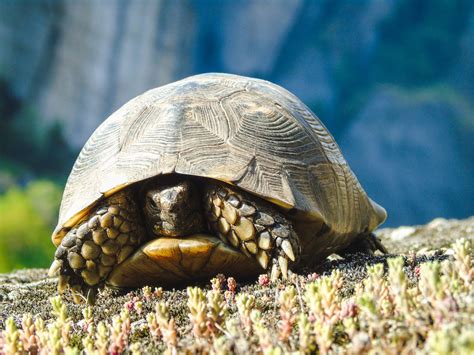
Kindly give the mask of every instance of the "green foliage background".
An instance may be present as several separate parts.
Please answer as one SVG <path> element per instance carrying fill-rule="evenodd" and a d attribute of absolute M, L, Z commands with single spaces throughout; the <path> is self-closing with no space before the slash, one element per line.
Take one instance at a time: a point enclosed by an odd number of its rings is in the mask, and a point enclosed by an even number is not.
<path fill-rule="evenodd" d="M 13 186 L 0 196 L 0 272 L 5 272 L 13 269 L 27 267 L 47 267 L 53 255 L 53 250 L 50 235 L 56 221 L 61 195 L 61 186 L 48 180 L 39 180 L 30 183 L 24 188 Z"/>

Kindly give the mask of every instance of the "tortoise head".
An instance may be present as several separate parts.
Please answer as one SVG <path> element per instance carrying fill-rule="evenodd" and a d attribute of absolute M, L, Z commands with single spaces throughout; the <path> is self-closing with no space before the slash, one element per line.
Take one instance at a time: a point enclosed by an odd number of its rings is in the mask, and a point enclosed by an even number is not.
<path fill-rule="evenodd" d="M 189 180 L 177 181 L 167 181 L 167 179 L 153 179 L 146 183 L 142 191 L 143 200 L 142 207 L 146 226 L 150 234 L 158 237 L 163 236 L 185 236 L 204 231 L 204 224 L 198 188 L 195 183 Z"/>

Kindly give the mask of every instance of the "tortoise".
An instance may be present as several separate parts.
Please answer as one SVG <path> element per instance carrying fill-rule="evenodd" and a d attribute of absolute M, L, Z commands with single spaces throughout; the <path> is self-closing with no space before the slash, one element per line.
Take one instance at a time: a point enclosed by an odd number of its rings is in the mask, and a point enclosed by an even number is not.
<path fill-rule="evenodd" d="M 49 275 L 59 275 L 58 292 L 70 287 L 77 303 L 86 296 L 92 302 L 98 289 L 105 285 L 128 288 L 149 285 L 177 285 L 211 277 L 218 273 L 248 278 L 267 271 L 273 280 L 284 278 L 299 266 L 315 266 L 333 253 L 386 251 L 372 231 L 386 219 L 386 211 L 369 198 L 348 165 L 334 139 L 315 114 L 295 96 L 278 85 L 263 80 L 228 74 L 211 73 L 193 76 L 146 92 L 125 104 L 102 123 L 87 141 L 75 163 L 65 186 L 57 225 L 51 237 L 57 248 Z"/>

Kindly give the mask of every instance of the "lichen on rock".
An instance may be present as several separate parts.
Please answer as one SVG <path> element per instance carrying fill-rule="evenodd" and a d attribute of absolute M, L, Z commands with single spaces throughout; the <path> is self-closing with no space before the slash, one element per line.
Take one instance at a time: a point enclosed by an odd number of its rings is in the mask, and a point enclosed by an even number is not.
<path fill-rule="evenodd" d="M 257 282 L 240 283 L 233 278 L 220 275 L 206 283 L 184 289 L 152 289 L 148 287 L 128 292 L 106 290 L 99 294 L 96 306 L 88 307 L 74 304 L 70 296 L 56 297 L 56 279 L 47 277 L 44 269 L 22 270 L 0 276 L 0 353 L 82 350 L 86 353 L 101 352 L 163 353 L 194 352 L 200 353 L 303 352 L 339 353 L 344 352 L 461 352 L 470 353 L 474 351 L 473 313 L 474 307 L 472 302 L 474 271 L 473 259 L 474 217 L 464 220 L 437 219 L 426 225 L 379 230 L 378 234 L 393 254 L 369 256 L 357 254 L 339 258 L 330 258 L 317 269 L 299 271 L 289 281 L 273 283 L 263 277 Z"/>

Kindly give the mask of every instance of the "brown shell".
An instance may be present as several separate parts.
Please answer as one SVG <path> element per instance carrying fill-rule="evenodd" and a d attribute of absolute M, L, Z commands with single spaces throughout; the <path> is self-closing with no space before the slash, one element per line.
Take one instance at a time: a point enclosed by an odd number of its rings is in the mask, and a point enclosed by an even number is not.
<path fill-rule="evenodd" d="M 177 173 L 212 178 L 230 183 L 287 208 L 294 208 L 326 223 L 334 231 L 342 233 L 372 230 L 385 219 L 385 210 L 369 199 L 343 157 L 336 142 L 318 118 L 296 97 L 284 89 L 267 81 L 227 74 L 201 74 L 150 90 L 128 102 L 103 122 L 88 140 L 76 161 L 65 187 L 57 226 L 52 236 L 56 245 L 68 229 L 87 213 L 96 202 L 128 185 L 162 174 Z"/>

